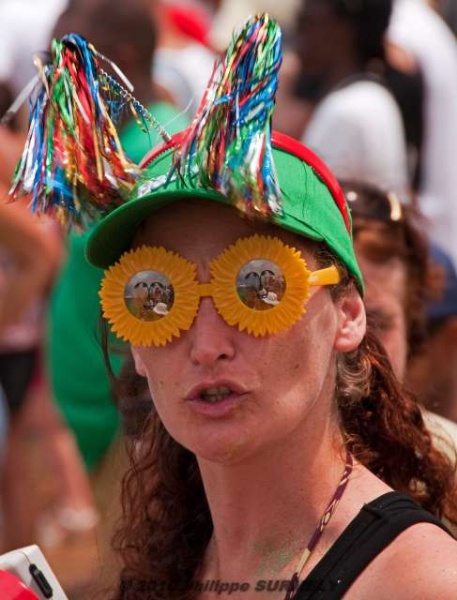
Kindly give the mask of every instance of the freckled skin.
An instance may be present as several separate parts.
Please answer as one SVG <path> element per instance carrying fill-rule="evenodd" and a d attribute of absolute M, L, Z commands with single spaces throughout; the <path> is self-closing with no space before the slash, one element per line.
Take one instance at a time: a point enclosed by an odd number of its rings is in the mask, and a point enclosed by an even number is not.
<path fill-rule="evenodd" d="M 166 428 L 177 441 L 201 458 L 228 464 L 244 460 L 258 452 L 300 436 L 315 438 L 318 444 L 333 410 L 332 403 L 334 380 L 334 342 L 338 321 L 338 312 L 327 289 L 318 287 L 308 302 L 306 315 L 290 329 L 277 335 L 257 338 L 227 325 L 217 312 L 211 298 L 203 298 L 192 328 L 164 347 L 133 348 L 138 372 L 147 377 L 155 405 Z M 162 245 L 197 264 L 199 281 L 208 281 L 208 262 L 239 238 L 257 233 L 278 236 L 286 243 L 300 248 L 311 269 L 316 267 L 310 252 L 297 236 L 270 225 L 250 222 L 237 214 L 232 208 L 211 202 L 191 200 L 191 204 L 181 201 L 158 211 L 143 225 L 135 240 L 135 245 Z M 193 387 L 213 379 L 230 381 L 246 391 L 242 400 L 227 417 L 216 420 L 194 413 L 185 399 Z"/>

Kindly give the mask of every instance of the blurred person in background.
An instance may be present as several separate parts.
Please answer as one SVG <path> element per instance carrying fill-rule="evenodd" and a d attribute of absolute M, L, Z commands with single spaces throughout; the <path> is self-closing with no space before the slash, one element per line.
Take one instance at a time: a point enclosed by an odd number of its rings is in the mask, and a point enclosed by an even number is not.
<path fill-rule="evenodd" d="M 30 226 L 48 250 L 40 252 L 38 248 L 33 258 L 35 266 L 26 283 L 19 265 L 6 254 L 1 264 L 2 277 L 9 282 L 11 288 L 20 292 L 28 284 L 32 305 L 0 333 L 0 378 L 3 384 L 9 419 L 5 462 L 1 485 L 3 519 L 1 545 L 6 550 L 33 542 L 41 525 L 40 513 L 49 501 L 46 485 L 52 481 L 52 489 L 65 501 L 66 521 L 73 530 L 78 530 L 82 519 L 93 527 L 96 519 L 91 490 L 73 434 L 66 424 L 54 401 L 43 360 L 49 298 L 65 253 L 60 227 L 51 219 L 45 217 L 33 220 Z M 27 119 L 23 91 L 37 74 L 33 61 L 35 55 L 43 56 L 47 48 L 50 30 L 57 16 L 67 5 L 80 6 L 87 0 L 43 0 L 39 2 L 6 0 L 0 4 L 0 45 L 2 57 L 0 75 L 2 94 L 1 116 L 5 120 L 0 126 L 0 188 L 6 201 L 16 165 L 20 157 L 26 136 Z M 26 210 L 30 197 L 24 197 L 16 205 L 5 207 L 19 219 L 27 220 L 29 216 Z M 46 284 L 37 295 L 33 293 L 33 283 L 45 269 L 47 273 Z M 23 245 L 22 252 L 26 252 L 25 240 L 15 237 L 16 245 Z M 46 535 L 46 543 L 56 543 L 56 535 Z M 11 114 L 6 114 L 16 96 L 15 107 Z M 26 482 L 36 492 L 31 494 Z M 14 237 L 14 226 L 9 233 Z M 79 510 L 84 506 L 84 516 Z M 29 252 L 35 247 L 30 244 Z"/>
<path fill-rule="evenodd" d="M 2 255 L 2 266 L 7 262 L 14 268 L 2 268 L 1 272 L 0 315 L 0 331 L 4 332 L 6 328 L 15 325 L 23 314 L 32 307 L 35 300 L 46 294 L 53 277 L 59 265 L 60 256 L 50 235 L 44 235 L 37 223 L 37 219 L 29 215 L 28 211 L 24 210 L 16 205 L 7 205 L 4 197 L 0 204 L 0 247 Z"/>
<path fill-rule="evenodd" d="M 434 243 L 431 248 L 429 274 L 430 282 L 428 287 L 427 314 L 425 341 L 419 353 L 414 356 L 408 367 L 406 379 L 408 386 L 428 409 L 439 414 L 457 423 L 457 273 L 451 257 Z"/>
<path fill-rule="evenodd" d="M 270 14 L 281 26 L 283 35 L 283 39 L 287 40 L 294 25 L 294 15 L 301 0 L 283 0 L 279 2 L 276 0 L 219 0 L 218 5 L 218 9 L 215 14 L 210 34 L 210 37 L 215 47 L 221 50 L 225 49 L 229 43 L 233 33 L 250 15 L 263 12 Z"/>
<path fill-rule="evenodd" d="M 48 287 L 54 270 L 55 259 L 53 246 L 48 237 L 42 235 L 33 218 L 25 211 L 0 203 L 0 340 L 3 333 L 16 324 Z M 18 411 L 17 400 L 22 401 L 22 391 L 14 396 L 4 377 L 14 385 L 10 366 L 4 361 L 0 351 L 0 479 L 2 481 L 8 425 L 12 412 Z M 17 384 L 21 389 L 28 383 L 21 380 Z M 8 263 L 8 269 L 2 266 Z M 8 396 L 3 389 L 7 389 Z"/>
<path fill-rule="evenodd" d="M 399 104 L 391 91 L 386 69 L 385 36 L 391 14 L 392 0 L 365 0 L 355 3 L 345 0 L 305 0 L 299 10 L 296 28 L 296 50 L 301 64 L 297 80 L 297 94 L 313 103 L 313 109 L 301 137 L 302 141 L 320 155 L 340 178 L 361 178 L 366 182 L 393 190 L 402 197 L 409 193 L 412 183 L 412 178 L 408 164 L 408 154 L 405 127 Z"/>
<path fill-rule="evenodd" d="M 401 203 L 395 194 L 359 181 L 339 180 L 352 212 L 354 244 L 357 258 L 364 277 L 366 288 L 365 300 L 368 325 L 375 333 L 385 348 L 395 373 L 400 381 L 405 382 L 409 362 L 419 355 L 426 342 L 426 301 L 427 295 L 429 243 L 425 233 L 423 216 L 411 205 Z M 457 449 L 457 425 L 433 412 L 433 408 L 427 404 L 428 410 L 423 412 L 426 423 L 438 441 L 444 436 L 454 459 Z"/>
<path fill-rule="evenodd" d="M 1 542 L 3 548 L 10 549 L 32 541 L 35 507 L 24 487 L 28 472 L 28 440 L 32 431 L 44 441 L 43 473 L 52 470 L 61 487 L 61 492 L 72 494 L 78 487 L 79 454 L 71 434 L 66 427 L 54 405 L 43 366 L 43 347 L 45 334 L 47 305 L 53 284 L 63 257 L 63 246 L 61 236 L 56 224 L 44 217 L 40 219 L 30 216 L 23 201 L 13 205 L 1 204 L 0 267 L 1 285 L 0 352 L 0 383 L 4 394 L 8 417 L 8 427 L 5 459 L 1 480 L 1 508 L 3 515 Z"/>
<path fill-rule="evenodd" d="M 49 480 L 51 471 L 62 495 L 69 495 L 77 504 L 84 495 L 84 503 L 91 502 L 91 494 L 74 439 L 54 404 L 43 365 L 43 346 L 45 334 L 47 305 L 54 281 L 62 262 L 64 252 L 61 234 L 57 225 L 47 218 L 35 219 L 30 217 L 26 208 L 29 198 L 24 198 L 14 206 L 2 207 L 5 227 L 9 227 L 9 234 L 0 243 L 2 250 L 1 273 L 10 290 L 7 296 L 12 300 L 8 304 L 15 317 L 0 333 L 0 379 L 3 384 L 9 419 L 5 465 L 1 480 L 3 521 L 1 543 L 5 550 L 33 541 L 36 511 L 42 509 L 40 493 L 29 494 L 24 483 L 30 480 L 30 453 L 36 454 L 35 441 L 43 452 L 41 459 L 42 479 Z M 38 2 L 6 0 L 0 4 L 0 45 L 2 58 L 0 72 L 2 96 L 0 116 L 5 117 L 15 98 L 36 74 L 32 57 L 46 48 L 50 29 L 55 18 L 67 3 L 65 0 L 45 0 Z M 21 154 L 26 134 L 26 118 L 23 103 L 0 126 L 0 189 L 5 203 L 17 162 Z M 27 261 L 17 262 L 2 247 L 9 240 L 16 244 L 19 256 L 29 253 L 30 273 L 25 277 L 23 271 Z M 27 234 L 21 236 L 15 225 L 6 221 L 6 214 L 28 225 L 29 230 L 40 243 L 27 242 Z M 45 274 L 45 282 L 37 294 L 33 283 Z M 32 303 L 27 310 L 21 311 L 24 299 L 30 299 Z M 23 298 L 14 299 L 14 294 L 23 294 Z"/>
<path fill-rule="evenodd" d="M 207 81 L 211 75 L 216 54 L 209 36 L 212 20 L 219 3 L 210 3 L 197 0 L 150 0 L 151 9 L 158 25 L 156 30 L 157 42 L 151 69 L 152 78 L 168 93 L 170 99 L 186 117 L 190 120 L 196 112 Z"/>
<path fill-rule="evenodd" d="M 431 239 L 443 247 L 451 256 L 455 264 L 457 260 L 457 201 L 455 183 L 454 149 L 457 136 L 457 42 L 455 36 L 440 15 L 429 6 L 426 0 L 395 0 L 391 19 L 387 32 L 387 39 L 413 56 L 422 73 L 424 84 L 424 123 L 421 178 L 417 193 L 417 200 L 421 210 L 429 220 Z"/>

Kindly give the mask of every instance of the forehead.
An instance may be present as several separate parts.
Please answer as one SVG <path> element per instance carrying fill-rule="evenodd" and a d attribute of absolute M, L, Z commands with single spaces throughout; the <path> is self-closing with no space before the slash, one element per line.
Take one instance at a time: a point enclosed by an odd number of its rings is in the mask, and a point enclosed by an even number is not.
<path fill-rule="evenodd" d="M 358 257 L 359 265 L 363 274 L 366 288 L 365 301 L 368 307 L 373 306 L 379 306 L 387 303 L 391 305 L 395 304 L 404 307 L 406 299 L 407 289 L 407 274 L 406 267 L 403 261 L 397 257 L 381 262 L 376 261 L 364 256 L 363 252 L 359 252 Z"/>
<path fill-rule="evenodd" d="M 134 238 L 133 247 L 139 246 L 144 244 L 152 246 L 164 246 L 168 249 L 194 257 L 215 255 L 240 238 L 256 234 L 276 236 L 286 243 L 304 251 L 311 252 L 313 245 L 311 241 L 265 221 L 250 219 L 232 207 L 208 200 L 196 199 L 178 201 L 156 211 L 145 221 L 140 226 Z"/>

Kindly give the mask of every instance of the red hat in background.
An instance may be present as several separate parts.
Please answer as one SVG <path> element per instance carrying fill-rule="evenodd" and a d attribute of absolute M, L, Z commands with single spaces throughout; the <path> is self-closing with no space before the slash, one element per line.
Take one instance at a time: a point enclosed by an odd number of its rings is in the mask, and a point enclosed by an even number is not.
<path fill-rule="evenodd" d="M 211 26 L 211 14 L 203 7 L 194 2 L 188 3 L 178 2 L 164 2 L 163 8 L 172 24 L 183 34 L 209 48 L 211 48 L 211 44 L 209 40 L 209 34 Z"/>

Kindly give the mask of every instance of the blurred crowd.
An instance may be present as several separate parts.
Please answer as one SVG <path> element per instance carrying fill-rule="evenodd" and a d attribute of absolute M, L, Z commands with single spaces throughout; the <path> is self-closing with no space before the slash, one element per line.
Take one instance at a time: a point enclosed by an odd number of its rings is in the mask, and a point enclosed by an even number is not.
<path fill-rule="evenodd" d="M 398 376 L 414 391 L 438 442 L 446 436 L 457 449 L 457 195 L 453 162 L 457 131 L 457 4 L 446 0 L 196 0 L 0 0 L 0 138 L 0 553 L 35 542 L 51 555 L 80 540 L 103 546 L 101 553 L 109 551 L 110 525 L 116 517 L 116 491 L 126 463 L 125 444 L 134 444 L 151 401 L 145 388 L 135 378 L 128 348 L 108 336 L 102 327 L 97 293 L 102 273 L 84 260 L 85 231 L 66 232 L 52 219 L 32 215 L 27 195 L 11 204 L 8 192 L 28 132 L 27 86 L 36 74 L 36 56 L 44 60 L 53 40 L 73 31 L 82 35 L 124 72 L 134 86 L 134 95 L 171 134 L 192 121 L 218 53 L 225 48 L 233 28 L 254 12 L 267 11 L 282 24 L 284 56 L 273 127 L 304 142 L 324 159 L 341 183 L 352 210 L 356 248 L 367 285 L 366 301 L 370 324 L 382 340 Z M 160 139 L 159 134 L 142 131 L 132 119 L 122 124 L 121 139 L 127 155 L 137 163 Z M 124 382 L 122 395 L 113 390 L 115 376 Z M 82 584 L 68 579 L 69 595 Z M 110 347 L 111 362 L 107 365 L 102 345 Z"/>

